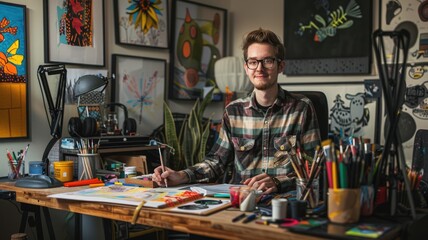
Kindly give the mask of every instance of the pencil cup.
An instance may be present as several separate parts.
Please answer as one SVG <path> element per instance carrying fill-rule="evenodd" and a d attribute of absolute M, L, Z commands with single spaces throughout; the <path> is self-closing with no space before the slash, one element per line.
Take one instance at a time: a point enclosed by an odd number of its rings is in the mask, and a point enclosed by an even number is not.
<path fill-rule="evenodd" d="M 360 202 L 361 191 L 359 187 L 355 189 L 328 189 L 328 217 L 331 222 L 338 223 L 354 223 L 358 221 L 360 216 Z"/>
<path fill-rule="evenodd" d="M 229 187 L 230 200 L 231 204 L 232 207 L 239 208 L 239 202 L 240 188 L 242 187 L 238 186 L 233 186 Z"/>
<path fill-rule="evenodd" d="M 364 216 L 371 216 L 373 212 L 374 208 L 374 189 L 373 185 L 362 185 L 361 188 L 361 215 Z"/>
<path fill-rule="evenodd" d="M 79 180 L 92 179 L 96 177 L 96 166 L 100 164 L 95 163 L 97 162 L 95 161 L 99 161 L 99 154 L 78 154 L 78 174 L 77 179 Z"/>
<path fill-rule="evenodd" d="M 9 166 L 8 177 L 9 180 L 16 180 L 24 176 L 25 174 L 25 161 L 22 161 L 21 164 L 17 163 L 14 162 L 14 163 L 9 162 Z"/>
<path fill-rule="evenodd" d="M 313 180 L 308 190 L 304 190 L 306 189 L 308 180 L 303 178 L 297 178 L 296 181 L 296 198 L 299 200 L 303 200 L 307 201 L 308 205 L 307 207 L 310 208 L 316 208 L 319 202 L 319 179 L 317 178 L 313 179 Z M 301 195 L 304 194 L 303 196 Z"/>

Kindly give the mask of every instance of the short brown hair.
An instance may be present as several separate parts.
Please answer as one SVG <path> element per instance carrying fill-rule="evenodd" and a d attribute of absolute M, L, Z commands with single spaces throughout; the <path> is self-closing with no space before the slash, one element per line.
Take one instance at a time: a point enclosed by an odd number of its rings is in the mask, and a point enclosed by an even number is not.
<path fill-rule="evenodd" d="M 285 56 L 285 48 L 283 44 L 275 33 L 269 30 L 268 30 L 260 28 L 259 29 L 251 31 L 244 39 L 242 48 L 244 57 L 244 59 L 247 59 L 248 55 L 248 49 L 251 44 L 256 43 L 265 43 L 269 44 L 275 48 L 275 57 L 284 60 Z"/>

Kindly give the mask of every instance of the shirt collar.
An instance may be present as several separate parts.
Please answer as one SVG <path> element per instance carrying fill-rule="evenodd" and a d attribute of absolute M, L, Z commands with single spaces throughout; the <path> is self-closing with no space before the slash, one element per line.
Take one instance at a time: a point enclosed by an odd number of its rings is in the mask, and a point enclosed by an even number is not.
<path fill-rule="evenodd" d="M 274 103 L 274 105 L 281 106 L 283 106 L 285 103 L 287 93 L 279 84 L 278 86 L 278 93 L 277 98 Z M 250 101 L 250 102 L 247 108 L 250 108 L 259 109 L 257 106 L 255 96 L 255 91 L 254 91 L 249 95 Z"/>

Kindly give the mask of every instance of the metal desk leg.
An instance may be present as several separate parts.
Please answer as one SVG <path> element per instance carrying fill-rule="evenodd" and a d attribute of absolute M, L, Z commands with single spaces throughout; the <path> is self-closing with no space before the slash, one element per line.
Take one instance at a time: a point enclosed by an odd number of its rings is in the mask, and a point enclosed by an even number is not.
<path fill-rule="evenodd" d="M 77 213 L 73 213 L 75 214 L 75 239 L 83 239 L 82 232 L 82 214 Z"/>

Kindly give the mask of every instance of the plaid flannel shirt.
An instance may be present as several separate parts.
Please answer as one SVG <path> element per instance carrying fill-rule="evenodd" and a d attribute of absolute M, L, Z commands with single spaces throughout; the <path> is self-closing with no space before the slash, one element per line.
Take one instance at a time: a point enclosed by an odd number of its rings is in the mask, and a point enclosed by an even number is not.
<path fill-rule="evenodd" d="M 314 108 L 309 99 L 302 95 L 292 94 L 279 87 L 278 97 L 274 103 L 265 113 L 257 106 L 254 92 L 245 98 L 236 100 L 230 103 L 225 109 L 218 139 L 203 161 L 185 170 L 191 182 L 215 182 L 225 174 L 226 166 L 233 161 L 233 174 L 229 183 L 239 184 L 247 179 L 266 172 L 269 176 L 278 178 L 282 184 L 278 192 L 285 192 L 295 187 L 292 167 L 286 159 L 285 145 L 291 137 L 295 137 L 304 151 L 312 157 L 315 147 L 320 145 L 320 136 L 318 123 Z"/>

